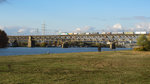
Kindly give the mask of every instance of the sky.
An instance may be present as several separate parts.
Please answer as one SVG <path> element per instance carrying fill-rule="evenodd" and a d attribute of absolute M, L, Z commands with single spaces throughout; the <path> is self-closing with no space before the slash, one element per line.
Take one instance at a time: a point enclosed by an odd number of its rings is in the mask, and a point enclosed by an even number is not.
<path fill-rule="evenodd" d="M 62 32 L 107 32 L 134 31 L 149 31 L 150 29 L 150 10 L 149 12 L 150 7 L 149 2 L 150 4 L 150 0 L 0 0 L 0 29 L 4 30 L 6 31 L 8 35 L 13 35 L 20 34 L 18 35 L 33 34 L 41 34 L 42 32 L 42 24 L 46 24 L 46 33 L 49 34 L 54 34 Z"/>

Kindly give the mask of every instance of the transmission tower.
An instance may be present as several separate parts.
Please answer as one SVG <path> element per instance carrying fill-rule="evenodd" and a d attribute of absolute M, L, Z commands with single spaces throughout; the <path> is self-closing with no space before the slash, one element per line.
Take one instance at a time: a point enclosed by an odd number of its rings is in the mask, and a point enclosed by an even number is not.
<path fill-rule="evenodd" d="M 46 23 L 42 24 L 42 35 L 45 35 L 46 28 L 46 24 L 44 24 Z"/>
<path fill-rule="evenodd" d="M 36 35 L 40 34 L 39 33 L 39 29 L 38 28 L 36 29 L 35 30 Z"/>

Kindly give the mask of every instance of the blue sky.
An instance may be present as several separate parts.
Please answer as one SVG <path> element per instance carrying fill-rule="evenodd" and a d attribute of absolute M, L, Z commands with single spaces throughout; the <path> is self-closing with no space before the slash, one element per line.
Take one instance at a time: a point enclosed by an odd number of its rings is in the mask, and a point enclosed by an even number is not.
<path fill-rule="evenodd" d="M 112 31 L 115 29 L 116 31 L 120 31 L 125 30 L 132 31 L 129 29 L 136 30 L 134 31 L 139 30 L 144 31 L 142 30 L 150 29 L 150 10 L 149 12 L 150 7 L 149 2 L 150 4 L 150 0 L 7 0 L 7 1 L 0 4 L 0 28 L 5 30 L 8 34 L 15 34 L 18 32 L 21 34 L 30 33 L 34 33 L 34 30 L 37 28 L 41 29 L 41 24 L 45 22 L 47 26 L 46 27 L 47 31 L 49 31 L 49 33 L 54 33 L 59 31 L 66 32 L 87 32 L 104 31 L 108 31 L 108 30 Z"/>

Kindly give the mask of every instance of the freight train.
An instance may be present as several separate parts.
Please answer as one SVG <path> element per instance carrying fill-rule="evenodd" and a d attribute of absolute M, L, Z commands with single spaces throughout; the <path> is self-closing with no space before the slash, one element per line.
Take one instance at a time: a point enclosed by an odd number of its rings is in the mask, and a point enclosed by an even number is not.
<path fill-rule="evenodd" d="M 69 33 L 65 32 L 58 34 L 61 35 L 91 35 L 104 34 L 150 34 L 148 32 L 144 31 L 140 32 L 101 32 L 103 33 L 98 32 L 88 33 L 90 32 L 82 33 Z"/>

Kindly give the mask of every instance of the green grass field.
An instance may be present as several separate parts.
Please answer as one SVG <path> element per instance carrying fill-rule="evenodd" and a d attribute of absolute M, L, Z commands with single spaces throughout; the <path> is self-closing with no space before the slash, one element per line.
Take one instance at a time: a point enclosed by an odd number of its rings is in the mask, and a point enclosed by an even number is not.
<path fill-rule="evenodd" d="M 106 52 L 97 52 L 77 53 L 57 54 L 34 55 L 22 56 L 8 56 L 0 57 L 0 84 L 150 84 L 150 52 L 127 51 L 108 51 Z"/>

